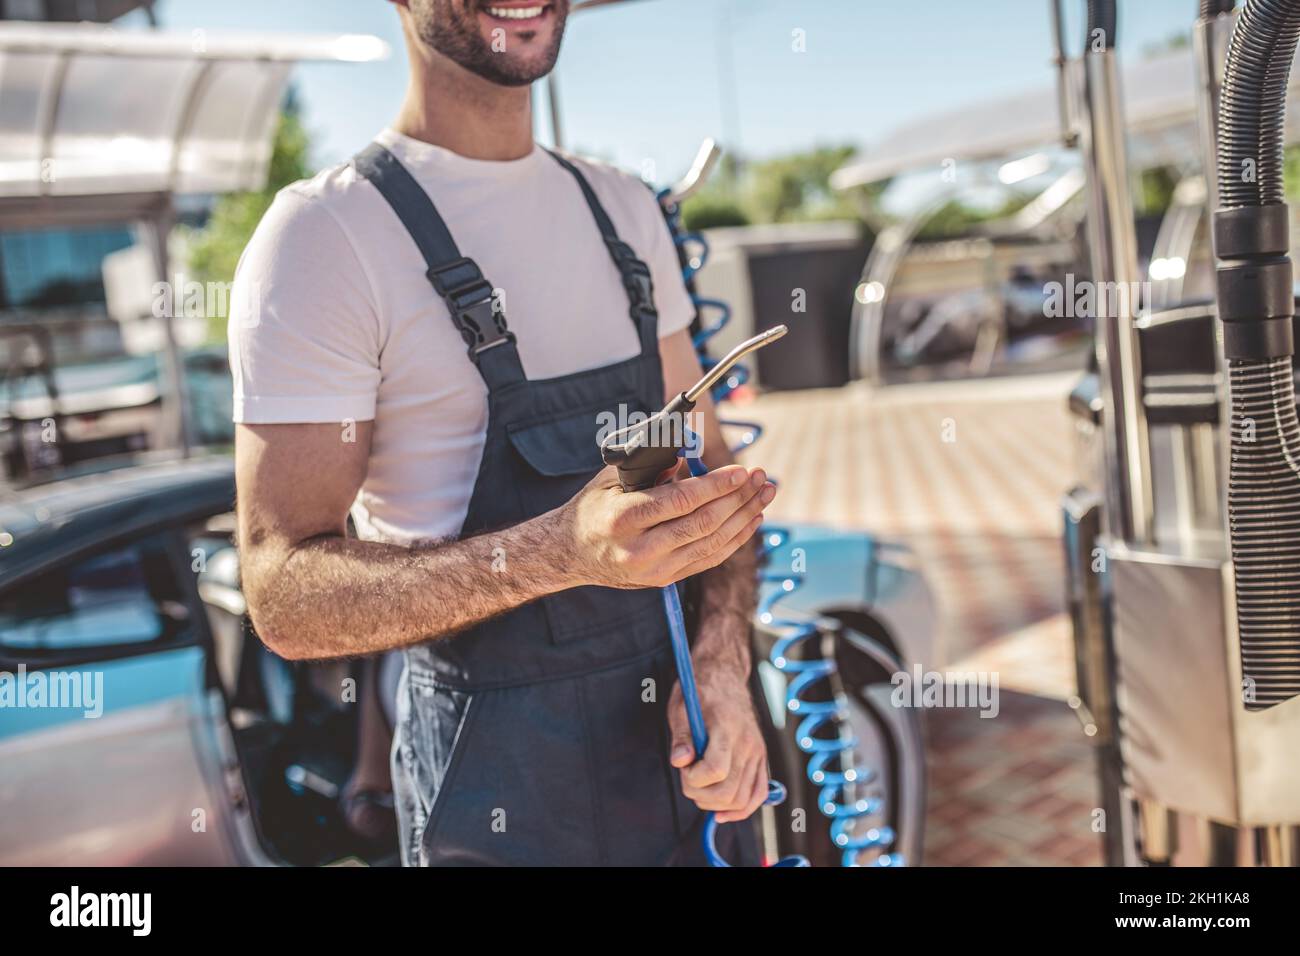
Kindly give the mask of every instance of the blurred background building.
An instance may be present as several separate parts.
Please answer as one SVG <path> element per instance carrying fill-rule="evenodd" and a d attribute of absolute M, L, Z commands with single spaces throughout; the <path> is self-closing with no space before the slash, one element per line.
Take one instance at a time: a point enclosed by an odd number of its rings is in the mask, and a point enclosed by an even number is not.
<path fill-rule="evenodd" d="M 276 189 L 308 173 L 305 144 L 289 82 L 293 65 L 301 60 L 364 61 L 388 55 L 384 42 L 364 35 L 240 35 L 160 31 L 152 2 L 76 0 L 9 0 L 0 7 L 0 375 L 0 456 L 8 479 L 27 479 L 65 467 L 126 453 L 227 444 L 231 439 L 229 377 L 221 336 L 233 259 Z M 142 19 L 146 29 L 118 29 L 118 18 Z"/>

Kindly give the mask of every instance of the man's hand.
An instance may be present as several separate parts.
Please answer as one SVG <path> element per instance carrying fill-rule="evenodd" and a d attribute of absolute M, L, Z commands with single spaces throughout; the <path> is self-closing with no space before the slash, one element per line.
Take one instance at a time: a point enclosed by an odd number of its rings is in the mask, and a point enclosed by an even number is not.
<path fill-rule="evenodd" d="M 625 492 L 619 487 L 616 468 L 606 468 L 579 494 L 555 513 L 567 527 L 570 544 L 562 558 L 572 562 L 574 573 L 585 583 L 621 588 L 662 587 L 721 564 L 752 537 L 761 522 L 763 509 L 774 499 L 776 491 L 762 470 L 730 465 L 700 477 L 686 478 L 641 491 Z"/>
<path fill-rule="evenodd" d="M 697 650 L 695 657 L 698 690 L 708 735 L 708 745 L 703 759 L 697 761 L 679 683 L 675 684 L 669 703 L 669 721 L 672 737 L 670 762 L 681 771 L 683 793 L 703 811 L 717 811 L 717 822 L 725 823 L 747 819 L 763 804 L 768 792 L 767 753 L 748 687 L 746 674 Z M 708 643 L 707 635 L 702 634 L 700 643 Z"/>

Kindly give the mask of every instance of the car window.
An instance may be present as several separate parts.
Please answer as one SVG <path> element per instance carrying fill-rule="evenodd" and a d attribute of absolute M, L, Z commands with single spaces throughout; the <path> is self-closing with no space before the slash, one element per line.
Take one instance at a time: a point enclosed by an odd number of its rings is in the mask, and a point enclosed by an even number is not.
<path fill-rule="evenodd" d="M 171 637 L 189 617 L 164 538 L 156 535 L 68 564 L 27 583 L 0 599 L 0 645 L 10 649 L 61 650 L 153 641 Z"/>

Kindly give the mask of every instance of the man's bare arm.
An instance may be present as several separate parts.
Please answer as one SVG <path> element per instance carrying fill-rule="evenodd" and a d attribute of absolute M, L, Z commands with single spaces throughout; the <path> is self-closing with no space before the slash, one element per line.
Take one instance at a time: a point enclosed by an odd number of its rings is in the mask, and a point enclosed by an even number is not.
<path fill-rule="evenodd" d="M 450 635 L 543 596 L 577 586 L 593 584 L 627 588 L 657 586 L 717 565 L 745 543 L 761 519 L 763 479 L 737 466 L 706 477 L 633 494 L 621 493 L 611 468 L 603 472 L 576 497 L 558 509 L 508 528 L 462 540 L 414 548 L 349 539 L 345 535 L 347 512 L 365 477 L 374 423 L 361 422 L 346 442 L 340 425 L 239 425 L 236 437 L 236 471 L 243 584 L 254 625 L 268 648 L 289 659 L 313 659 L 373 653 Z"/>

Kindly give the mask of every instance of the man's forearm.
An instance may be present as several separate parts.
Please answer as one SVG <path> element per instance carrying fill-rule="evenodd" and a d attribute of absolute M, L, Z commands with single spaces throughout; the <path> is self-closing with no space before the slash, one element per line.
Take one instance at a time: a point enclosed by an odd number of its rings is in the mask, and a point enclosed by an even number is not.
<path fill-rule="evenodd" d="M 750 631 L 756 598 L 757 546 L 752 542 L 740 549 L 725 562 L 701 576 L 700 630 L 693 653 L 703 672 L 722 679 L 747 679 L 751 665 Z"/>
<path fill-rule="evenodd" d="M 584 583 L 568 562 L 558 513 L 550 513 L 502 530 L 427 547 L 412 548 L 322 535 L 284 548 L 265 545 L 247 550 L 255 567 L 245 569 L 245 580 L 263 582 L 250 597 L 253 621 L 262 639 L 281 656 L 293 659 L 317 659 L 382 652 L 453 634 L 546 595 Z"/>
<path fill-rule="evenodd" d="M 751 665 L 751 648 L 750 631 L 757 593 L 758 547 L 756 538 L 741 547 L 724 562 L 701 575 L 699 630 L 692 654 L 700 669 L 702 680 L 717 679 L 726 682 L 747 680 Z M 722 438 L 711 407 L 705 414 L 710 424 L 706 426 L 706 433 L 717 435 L 719 439 L 705 449 L 704 462 L 711 471 L 732 464 L 735 458 Z"/>

